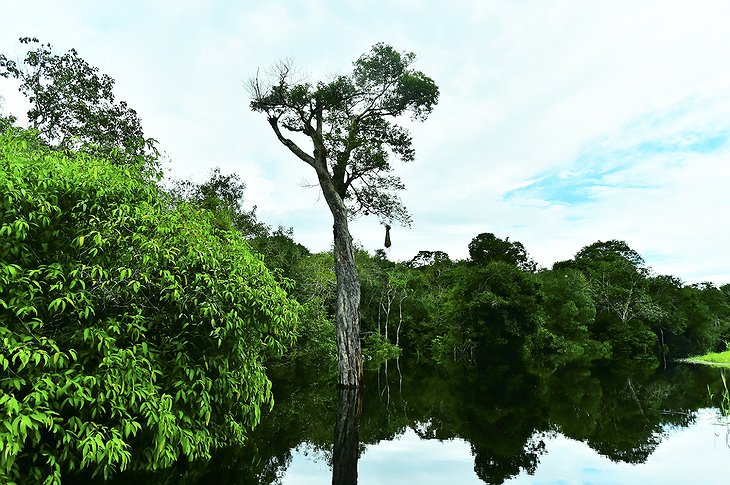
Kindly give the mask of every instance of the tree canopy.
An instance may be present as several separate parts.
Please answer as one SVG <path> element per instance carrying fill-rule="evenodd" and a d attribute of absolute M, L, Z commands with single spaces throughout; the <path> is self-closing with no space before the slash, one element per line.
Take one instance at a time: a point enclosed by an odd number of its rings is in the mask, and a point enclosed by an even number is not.
<path fill-rule="evenodd" d="M 321 180 L 323 176 L 342 200 L 347 200 L 350 216 L 374 214 L 386 221 L 396 220 L 407 224 L 410 219 L 395 192 L 404 188 L 400 179 L 392 174 L 392 160 L 412 161 L 415 155 L 409 130 L 393 121 L 409 113 L 412 119 L 425 120 L 438 102 L 439 91 L 432 79 L 411 67 L 415 59 L 414 53 L 400 53 L 390 46 L 380 43 L 355 61 L 352 73 L 314 84 L 298 78 L 291 63 L 283 62 L 275 65 L 268 78 L 255 77 L 251 82 L 252 110 L 265 113 L 279 140 L 298 157 L 315 168 Z M 311 140 L 313 149 L 310 153 L 285 136 L 285 131 L 304 134 Z"/>
<path fill-rule="evenodd" d="M 510 242 L 509 238 L 503 239 L 497 237 L 491 233 L 481 233 L 472 239 L 468 247 L 471 260 L 478 265 L 485 265 L 491 262 L 500 261 L 510 264 L 515 265 L 524 270 L 531 271 L 535 271 L 537 266 L 535 262 L 530 258 L 522 243 L 516 241 Z"/>
<path fill-rule="evenodd" d="M 19 90 L 27 98 L 31 105 L 27 115 L 30 126 L 37 129 L 41 138 L 51 145 L 66 149 L 78 149 L 83 148 L 118 164 L 138 163 L 141 157 L 149 164 L 153 163 L 157 154 L 154 139 L 145 137 L 138 114 L 123 101 L 116 102 L 113 91 L 114 81 L 109 75 L 99 73 L 99 69 L 90 65 L 73 49 L 61 55 L 54 53 L 51 44 L 41 44 L 36 38 L 20 38 L 21 43 L 33 48 L 27 51 L 25 58 L 20 64 L 0 52 L 0 76 L 20 81 Z"/>

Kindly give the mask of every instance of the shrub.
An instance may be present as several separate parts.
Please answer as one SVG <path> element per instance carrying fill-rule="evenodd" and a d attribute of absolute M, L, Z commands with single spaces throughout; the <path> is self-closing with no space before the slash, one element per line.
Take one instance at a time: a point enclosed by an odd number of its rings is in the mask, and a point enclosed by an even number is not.
<path fill-rule="evenodd" d="M 154 469 L 169 466 L 182 457 L 191 460 L 208 457 L 214 447 L 240 443 L 259 419 L 261 407 L 274 403 L 262 359 L 269 353 L 280 353 L 292 339 L 299 309 L 237 233 L 214 223 L 210 213 L 187 206 L 166 204 L 156 186 L 129 166 L 123 168 L 81 153 L 62 154 L 44 148 L 33 133 L 11 129 L 0 135 L 0 418 L 0 481 L 59 482 L 62 473 L 81 469 L 105 476 L 128 467 Z"/>

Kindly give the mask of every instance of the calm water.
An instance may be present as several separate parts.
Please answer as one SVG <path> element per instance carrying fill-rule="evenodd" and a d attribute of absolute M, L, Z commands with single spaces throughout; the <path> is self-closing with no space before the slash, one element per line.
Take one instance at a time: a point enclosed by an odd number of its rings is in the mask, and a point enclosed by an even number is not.
<path fill-rule="evenodd" d="M 359 484 L 384 484 L 555 483 L 566 484 L 729 483 L 727 464 L 730 460 L 730 428 L 711 404 L 707 388 L 719 395 L 720 370 L 681 364 L 665 370 L 644 362 L 629 362 L 609 367 L 573 367 L 553 372 L 522 369 L 518 363 L 498 363 L 482 369 L 459 367 L 445 369 L 401 361 L 368 373 L 365 390 L 358 396 L 337 391 L 329 380 L 317 382 L 312 376 L 291 370 L 275 379 L 276 407 L 264 417 L 248 447 L 218 454 L 213 461 L 153 476 L 126 476 L 122 482 L 149 483 L 247 483 L 318 484 L 332 483 L 333 471 L 345 483 L 352 483 L 356 472 Z"/>

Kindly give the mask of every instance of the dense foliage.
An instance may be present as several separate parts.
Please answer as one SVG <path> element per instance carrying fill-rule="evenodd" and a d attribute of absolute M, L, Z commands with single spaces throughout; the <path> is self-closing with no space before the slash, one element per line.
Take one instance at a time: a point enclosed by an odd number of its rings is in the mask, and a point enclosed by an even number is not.
<path fill-rule="evenodd" d="M 48 149 L 31 133 L 13 129 L 0 136 L 0 334 L 0 408 L 3 414 L 0 430 L 0 481 L 40 481 L 45 473 L 56 483 L 63 472 L 82 469 L 105 475 L 131 466 L 152 469 L 169 466 L 182 457 L 191 460 L 207 457 L 213 448 L 241 442 L 259 419 L 261 406 L 273 404 L 270 386 L 263 363 L 265 357 L 281 353 L 293 337 L 298 308 L 237 232 L 220 224 L 212 213 L 184 203 L 168 204 L 153 182 L 143 179 L 137 170 L 112 165 L 85 153 L 65 154 Z"/>

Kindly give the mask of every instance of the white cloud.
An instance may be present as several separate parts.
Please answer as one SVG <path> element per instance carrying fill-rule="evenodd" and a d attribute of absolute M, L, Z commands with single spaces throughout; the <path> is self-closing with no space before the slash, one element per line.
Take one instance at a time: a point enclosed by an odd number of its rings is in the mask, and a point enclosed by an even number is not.
<path fill-rule="evenodd" d="M 504 194 L 550 173 L 581 171 L 575 160 L 599 146 L 607 153 L 659 139 L 686 143 L 693 136 L 730 129 L 730 31 L 726 27 L 730 4 L 720 1 L 562 2 L 556 3 L 469 1 L 430 4 L 427 9 L 419 2 L 311 2 L 138 2 L 115 4 L 82 1 L 17 3 L 5 10 L 4 28 L 0 35 L 0 52 L 18 54 L 17 36 L 35 35 L 63 50 L 75 46 L 83 57 L 117 80 L 117 95 L 139 111 L 148 134 L 157 138 L 172 160 L 173 175 L 202 179 L 213 166 L 241 173 L 248 186 L 247 203 L 259 205 L 259 215 L 268 223 L 294 226 L 296 237 L 316 251 L 330 247 L 331 218 L 314 191 L 300 188 L 301 179 L 315 180 L 311 171 L 278 145 L 261 115 L 250 112 L 244 81 L 277 59 L 291 56 L 313 79 L 348 70 L 351 62 L 377 40 L 418 53 L 418 67 L 434 78 L 441 90 L 441 102 L 428 122 L 413 125 L 417 161 L 398 170 L 408 188 L 402 196 L 414 215 L 413 230 L 394 229 L 393 259 L 408 259 L 421 249 L 440 249 L 464 258 L 469 240 L 484 230 L 522 241 L 543 265 L 570 257 L 581 247 L 598 239 L 623 238 L 646 256 L 651 265 L 691 281 L 711 279 L 721 284 L 730 280 L 725 254 L 730 239 L 726 222 L 727 154 L 723 151 L 690 154 L 670 167 L 660 155 L 636 153 L 635 165 L 621 174 L 651 181 L 652 188 L 600 187 L 591 203 L 558 204 L 534 198 L 503 199 Z M 374 219 L 354 222 L 354 237 L 371 250 L 382 245 L 382 230 Z M 18 94 L 4 91 L 6 108 L 17 112 Z"/>

